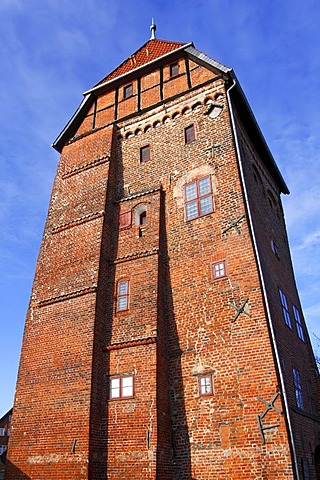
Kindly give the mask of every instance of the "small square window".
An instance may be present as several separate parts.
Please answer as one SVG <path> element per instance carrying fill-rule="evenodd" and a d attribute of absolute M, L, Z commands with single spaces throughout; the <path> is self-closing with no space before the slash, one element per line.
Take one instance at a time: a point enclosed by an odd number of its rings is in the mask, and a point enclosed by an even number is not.
<path fill-rule="evenodd" d="M 142 163 L 146 162 L 150 160 L 150 147 L 151 146 L 147 145 L 140 148 L 140 163 Z"/>
<path fill-rule="evenodd" d="M 190 143 L 195 140 L 195 129 L 193 124 L 185 128 L 185 142 L 186 144 Z"/>
<path fill-rule="evenodd" d="M 177 63 L 175 63 L 170 65 L 170 76 L 171 78 L 177 76 L 179 73 L 179 64 Z"/>
<path fill-rule="evenodd" d="M 119 219 L 119 228 L 120 230 L 129 228 L 131 227 L 132 215 L 131 210 L 127 211 L 120 214 Z"/>
<path fill-rule="evenodd" d="M 202 375 L 198 377 L 199 395 L 201 396 L 206 396 L 213 395 L 213 381 L 212 376 L 213 375 L 210 374 L 206 375 Z"/>
<path fill-rule="evenodd" d="M 129 281 L 127 280 L 121 280 L 123 281 L 119 281 L 117 289 L 117 311 L 124 311 L 128 310 L 129 306 Z"/>
<path fill-rule="evenodd" d="M 123 95 L 124 99 L 131 97 L 133 94 L 133 86 L 134 85 L 130 84 L 126 86 L 125 86 L 123 90 Z"/>
<path fill-rule="evenodd" d="M 112 377 L 110 380 L 110 399 L 116 399 L 133 398 L 134 394 L 134 383 L 132 375 L 126 375 L 124 376 Z"/>
<path fill-rule="evenodd" d="M 224 278 L 227 276 L 226 271 L 226 261 L 224 260 L 216 262 L 215 262 L 211 264 L 211 268 L 212 280 L 215 280 L 220 278 Z"/>

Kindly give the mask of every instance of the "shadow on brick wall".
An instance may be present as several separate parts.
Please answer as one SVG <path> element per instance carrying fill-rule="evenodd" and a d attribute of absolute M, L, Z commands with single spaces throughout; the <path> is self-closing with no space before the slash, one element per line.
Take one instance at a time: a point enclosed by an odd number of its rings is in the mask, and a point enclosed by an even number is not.
<path fill-rule="evenodd" d="M 182 352 L 180 345 L 173 305 L 172 286 L 171 271 L 169 266 L 167 240 L 167 237 L 164 208 L 162 214 L 163 218 L 162 221 L 163 229 L 161 239 L 161 250 L 163 259 L 165 274 L 165 317 L 167 329 L 167 351 L 168 373 L 168 381 L 170 396 L 171 426 L 172 459 L 173 467 L 173 480 L 191 479 L 191 457 L 189 436 L 189 432 L 187 422 L 182 373 L 181 358 Z"/>
<path fill-rule="evenodd" d="M 5 462 L 5 468 L 4 479 L 7 479 L 7 474 L 11 478 L 17 480 L 31 480 L 31 477 L 30 477 L 24 473 L 18 468 L 7 458 Z"/>
<path fill-rule="evenodd" d="M 102 237 L 97 295 L 95 329 L 93 354 L 92 389 L 90 424 L 89 467 L 89 479 L 96 480 L 105 480 L 107 474 L 108 452 L 108 387 L 109 357 L 102 348 L 110 342 L 112 328 L 112 321 L 115 278 L 115 271 L 111 261 L 115 256 L 118 248 L 119 220 L 119 205 L 114 202 L 120 186 L 118 181 L 123 177 L 122 170 L 122 162 L 116 162 L 116 128 L 113 133 L 109 169 L 106 192 L 105 215 Z"/>

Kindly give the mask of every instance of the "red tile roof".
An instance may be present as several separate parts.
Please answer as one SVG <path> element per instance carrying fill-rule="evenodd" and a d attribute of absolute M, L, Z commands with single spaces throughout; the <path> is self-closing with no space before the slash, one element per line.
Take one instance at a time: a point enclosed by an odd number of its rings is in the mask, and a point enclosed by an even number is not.
<path fill-rule="evenodd" d="M 146 64 L 166 54 L 171 52 L 184 45 L 183 43 L 177 42 L 172 42 L 164 40 L 152 39 L 147 42 L 120 65 L 102 80 L 96 85 L 98 85 L 111 80 L 145 64 Z"/>

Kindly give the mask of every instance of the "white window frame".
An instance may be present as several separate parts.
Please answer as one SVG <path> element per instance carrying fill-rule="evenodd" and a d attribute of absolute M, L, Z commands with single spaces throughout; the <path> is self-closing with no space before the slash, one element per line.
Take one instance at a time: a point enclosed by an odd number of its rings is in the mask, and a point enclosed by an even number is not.
<path fill-rule="evenodd" d="M 129 279 L 122 279 L 117 282 L 117 312 L 123 312 L 128 310 L 129 308 L 130 288 L 130 284 Z M 123 285 L 126 284 L 126 291 L 125 293 L 121 293 L 121 285 Z M 123 304 L 123 300 L 125 300 L 125 304 Z"/>
<path fill-rule="evenodd" d="M 110 378 L 109 400 L 129 399 L 134 397 L 134 375 L 120 375 L 111 377 Z"/>
<path fill-rule="evenodd" d="M 198 380 L 198 385 L 199 395 L 200 397 L 211 396 L 213 395 L 213 379 L 212 374 L 202 374 L 204 375 L 199 375 Z"/>
<path fill-rule="evenodd" d="M 212 280 L 214 281 L 219 279 L 226 278 L 227 276 L 226 260 L 220 260 L 211 263 L 211 270 Z"/>

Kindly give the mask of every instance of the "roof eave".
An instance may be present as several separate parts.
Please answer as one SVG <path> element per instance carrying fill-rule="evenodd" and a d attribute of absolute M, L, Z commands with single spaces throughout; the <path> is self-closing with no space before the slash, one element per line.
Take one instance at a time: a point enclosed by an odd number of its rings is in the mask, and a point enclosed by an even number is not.
<path fill-rule="evenodd" d="M 86 114 L 92 104 L 94 100 L 94 96 L 89 94 L 83 98 L 81 103 L 77 109 L 64 128 L 52 144 L 52 147 L 61 153 L 63 147 L 66 141 L 70 138 L 70 134 L 80 125 L 82 120 Z"/>

